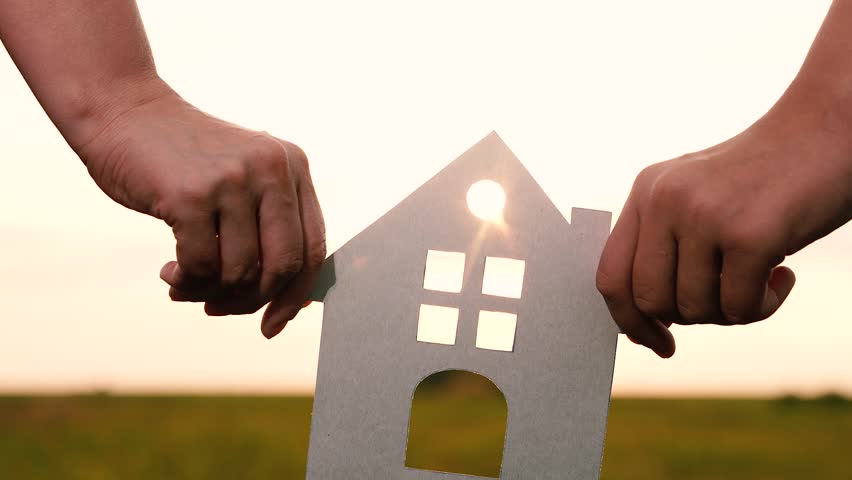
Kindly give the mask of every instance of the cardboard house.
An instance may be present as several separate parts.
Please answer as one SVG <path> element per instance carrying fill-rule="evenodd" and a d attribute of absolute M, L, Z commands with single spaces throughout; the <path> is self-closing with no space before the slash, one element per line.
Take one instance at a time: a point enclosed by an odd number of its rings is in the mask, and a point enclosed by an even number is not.
<path fill-rule="evenodd" d="M 328 258 L 313 299 L 325 304 L 306 478 L 317 480 L 352 479 L 460 479 L 472 476 L 408 468 L 405 463 L 412 395 L 422 380 L 439 371 L 466 370 L 489 378 L 505 396 L 508 412 L 500 479 L 590 479 L 599 478 L 618 331 L 594 285 L 596 265 L 610 229 L 611 213 L 574 208 L 569 223 L 496 133 L 491 133 Z M 497 206 L 484 205 L 484 214 L 466 201 L 479 190 L 495 193 Z"/>

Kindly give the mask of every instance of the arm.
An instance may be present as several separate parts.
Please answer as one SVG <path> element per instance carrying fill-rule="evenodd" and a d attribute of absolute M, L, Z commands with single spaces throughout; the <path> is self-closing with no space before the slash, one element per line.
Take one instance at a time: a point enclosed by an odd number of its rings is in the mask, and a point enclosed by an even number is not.
<path fill-rule="evenodd" d="M 158 76 L 150 49 L 135 2 L 124 0 L 106 2 L 94 0 L 49 0 L 36 2 L 25 0 L 0 0 L 0 38 L 45 111 L 75 151 L 91 141 L 93 137 L 123 111 L 169 93 L 169 88 Z"/>
<path fill-rule="evenodd" d="M 784 259 L 852 219 L 852 0 L 835 0 L 797 77 L 773 108 L 746 131 L 720 145 L 646 168 L 639 174 L 604 250 L 598 269 L 597 283 L 616 322 L 631 339 L 654 350 L 661 358 L 673 355 L 676 346 L 668 327 L 672 324 L 745 324 L 765 319 L 776 312 L 794 286 L 793 271 L 780 265 Z"/>
<path fill-rule="evenodd" d="M 324 226 L 304 154 L 298 147 L 261 132 L 250 131 L 206 115 L 186 102 L 158 76 L 136 4 L 133 0 L 43 0 L 0 0 L 0 38 L 44 109 L 75 152 L 79 155 L 96 183 L 111 198 L 129 208 L 164 220 L 174 230 L 177 261 L 165 264 L 160 275 L 170 286 L 170 295 L 174 300 L 204 302 L 208 315 L 251 313 L 271 302 L 264 315 L 262 330 L 267 337 L 275 336 L 298 311 L 308 294 L 325 253 Z"/>

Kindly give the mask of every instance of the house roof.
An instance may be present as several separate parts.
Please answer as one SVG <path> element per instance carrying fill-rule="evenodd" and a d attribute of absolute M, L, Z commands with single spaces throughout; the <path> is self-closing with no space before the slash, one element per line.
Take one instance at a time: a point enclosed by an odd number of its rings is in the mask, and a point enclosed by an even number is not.
<path fill-rule="evenodd" d="M 346 243 L 326 260 L 319 279 L 310 299 L 316 301 L 322 301 L 326 293 L 335 282 L 333 255 L 350 250 L 359 244 L 360 248 L 369 247 L 368 243 L 375 240 L 378 230 L 386 237 L 389 233 L 380 227 L 390 222 L 397 226 L 409 224 L 413 226 L 433 225 L 437 228 L 471 228 L 471 222 L 478 224 L 483 221 L 472 218 L 464 202 L 465 195 L 471 185 L 481 180 L 493 180 L 504 189 L 507 200 L 503 212 L 503 221 L 515 235 L 562 235 L 562 230 L 571 226 L 536 181 L 496 132 L 491 132 L 440 171 L 385 214 Z M 592 220 L 597 223 L 604 223 L 609 231 L 610 213 L 576 208 L 572 210 L 572 218 Z M 416 234 L 417 229 L 413 228 L 408 231 L 400 231 L 398 235 Z M 393 240 L 399 241 L 400 237 L 394 235 Z"/>

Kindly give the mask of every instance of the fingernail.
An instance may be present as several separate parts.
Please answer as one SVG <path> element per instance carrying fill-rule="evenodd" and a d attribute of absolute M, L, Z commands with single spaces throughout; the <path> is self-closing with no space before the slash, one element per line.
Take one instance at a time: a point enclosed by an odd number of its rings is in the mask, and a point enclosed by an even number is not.
<path fill-rule="evenodd" d="M 172 275 L 174 267 L 173 263 L 169 262 L 164 265 L 161 269 L 159 273 L 159 278 L 167 282 Z"/>
<path fill-rule="evenodd" d="M 776 311 L 780 307 L 780 302 L 778 296 L 774 290 L 770 288 L 767 288 L 763 301 L 761 311 L 762 316 L 766 317 L 770 315 Z"/>

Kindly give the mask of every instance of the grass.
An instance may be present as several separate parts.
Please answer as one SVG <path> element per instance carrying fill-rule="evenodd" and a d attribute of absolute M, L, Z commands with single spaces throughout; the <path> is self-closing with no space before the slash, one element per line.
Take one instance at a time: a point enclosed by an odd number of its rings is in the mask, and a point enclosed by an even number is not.
<path fill-rule="evenodd" d="M 494 478 L 499 478 L 508 413 L 506 400 L 498 388 L 485 377 L 466 371 L 450 370 L 433 374 L 420 383 L 415 391 L 411 411 L 405 465 L 409 467 Z"/>
<path fill-rule="evenodd" d="M 848 479 L 852 478 L 852 463 L 848 462 L 849 443 L 852 438 L 852 403 L 828 397 L 824 399 L 788 401 L 783 400 L 615 400 L 612 405 L 604 457 L 603 479 L 638 478 L 717 479 Z"/>
<path fill-rule="evenodd" d="M 303 478 L 308 444 L 311 399 L 307 397 L 120 397 L 94 395 L 59 397 L 0 397 L 0 479 L 230 479 Z M 839 395 L 810 400 L 788 397 L 774 400 L 614 399 L 611 407 L 602 479 L 799 479 L 803 478 L 852 479 L 852 465 L 847 456 L 852 435 L 852 403 Z M 441 445 L 450 450 L 456 440 L 464 448 L 489 443 L 472 436 L 443 435 Z M 420 410 L 435 415 L 427 406 Z M 486 425 L 482 430 L 500 431 Z"/>
<path fill-rule="evenodd" d="M 51 398 L 0 398 L 0 479 L 231 479 L 302 478 L 304 473 L 310 423 L 311 398 L 209 397 L 134 397 L 78 396 Z"/>

